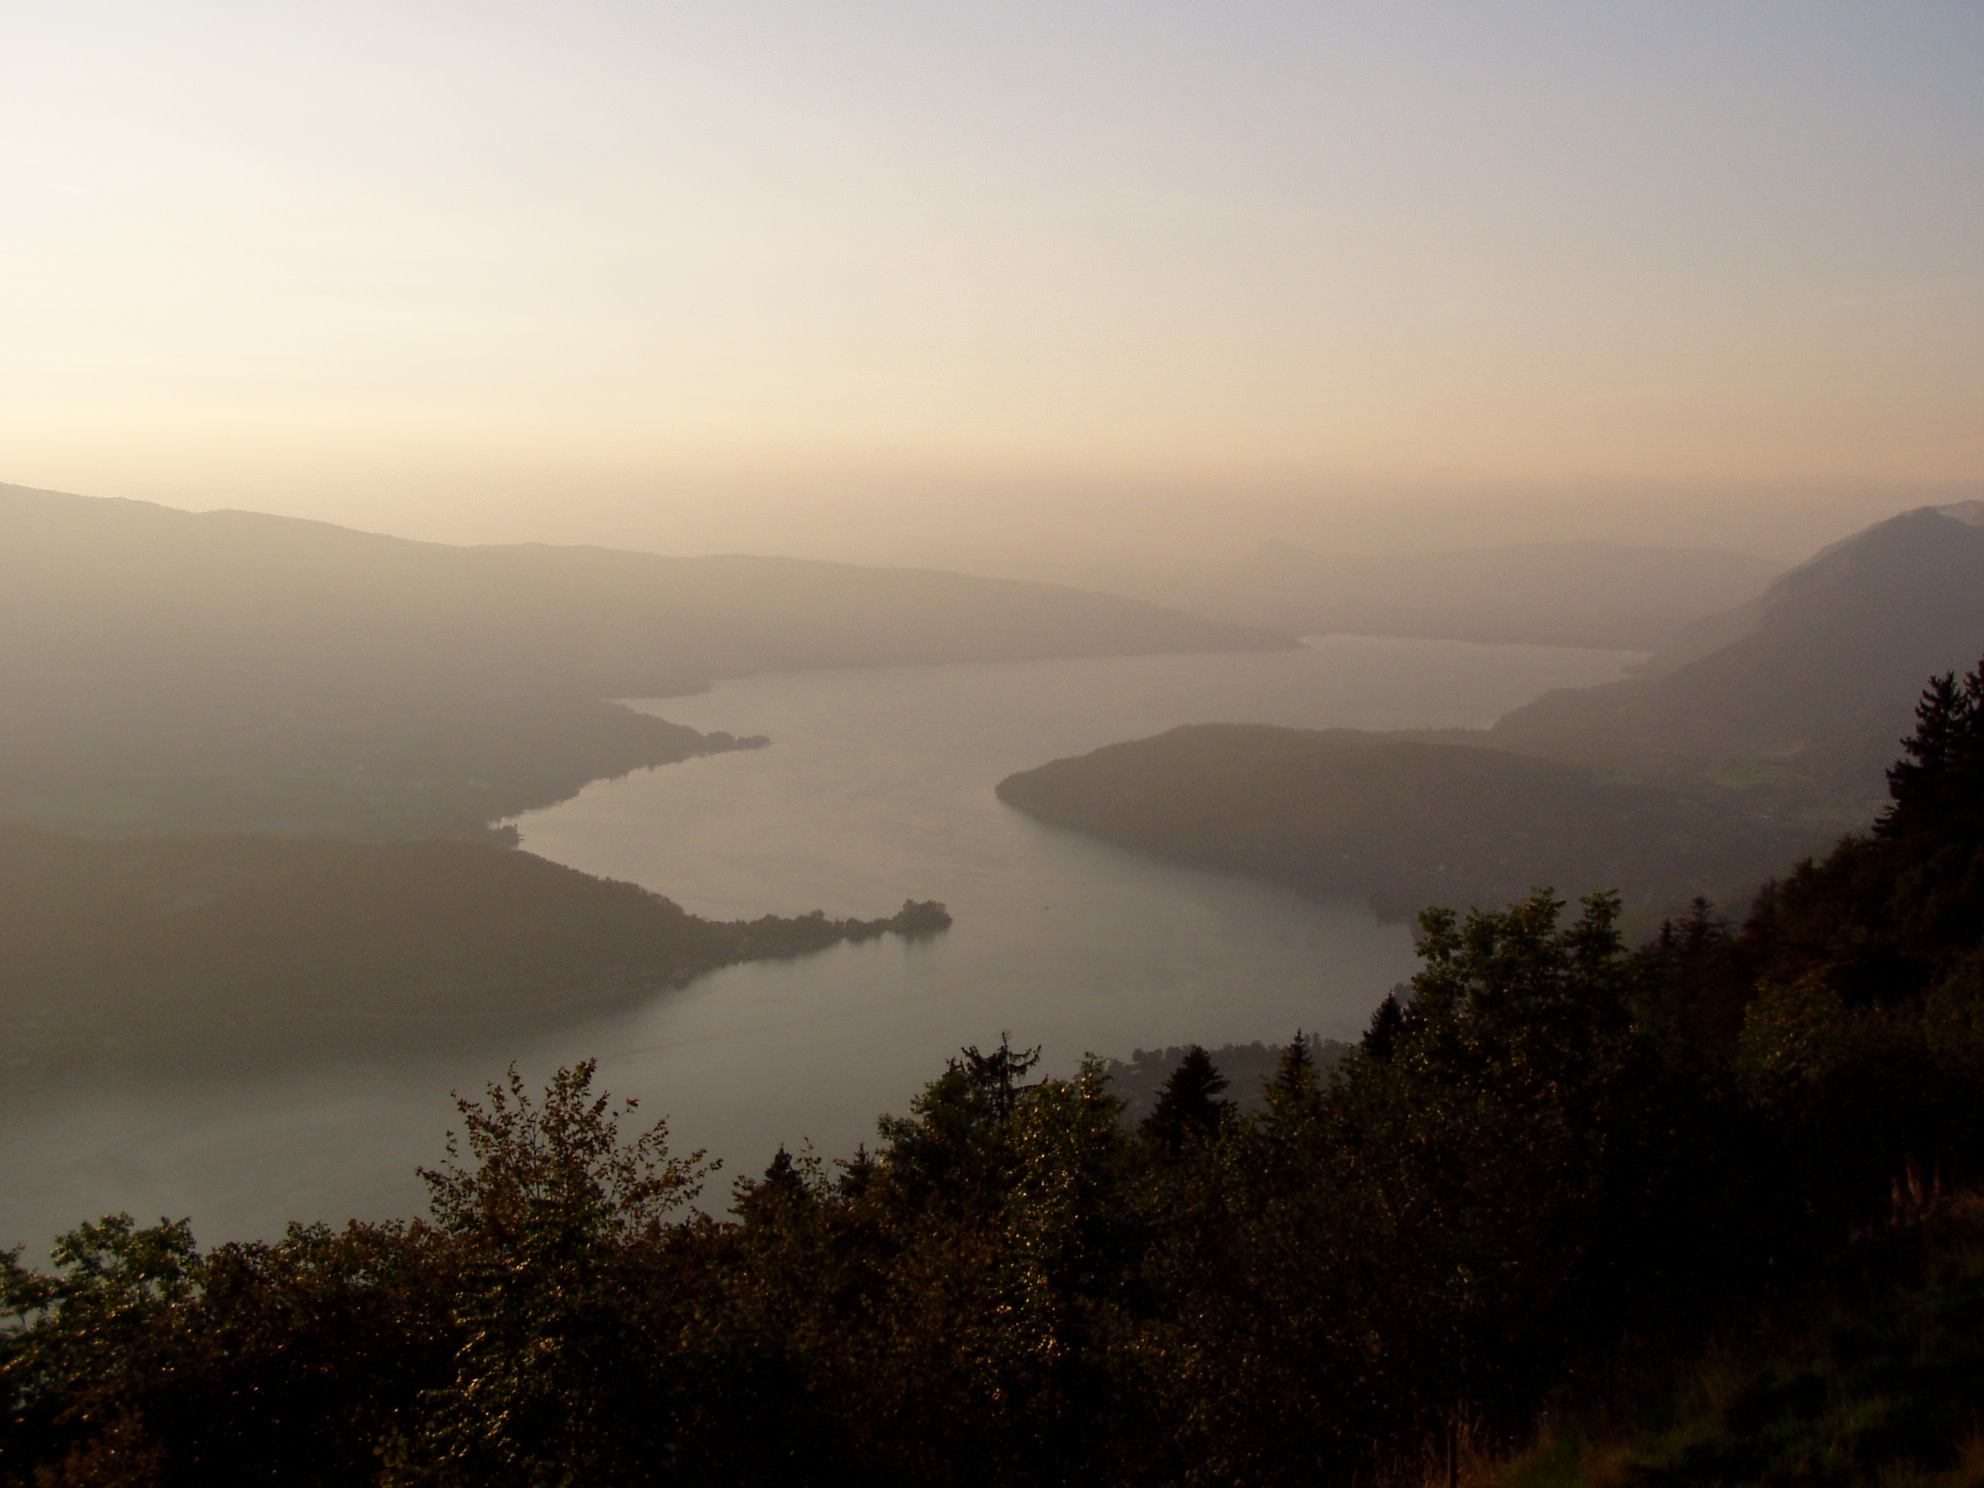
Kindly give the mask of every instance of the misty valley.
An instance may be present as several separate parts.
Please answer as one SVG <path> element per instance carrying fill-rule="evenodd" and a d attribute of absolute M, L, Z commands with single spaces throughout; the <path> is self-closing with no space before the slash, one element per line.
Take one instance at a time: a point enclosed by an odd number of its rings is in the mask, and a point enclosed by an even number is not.
<path fill-rule="evenodd" d="M 753 1167 L 802 1139 L 843 1156 L 958 1043 L 1024 1030 L 1065 1070 L 1088 1050 L 1125 1057 L 1142 1045 L 1280 1040 L 1298 1026 L 1346 1039 L 1414 965 L 1407 925 L 1374 917 L 1355 893 L 1315 900 L 1276 886 L 1143 859 L 1032 823 L 995 800 L 993 783 L 1039 758 L 1234 710 L 1290 723 L 1450 726 L 1484 722 L 1549 686 L 1616 676 L 1621 654 L 1346 638 L 1236 658 L 1173 656 L 775 674 L 637 706 L 698 728 L 769 738 L 766 748 L 712 755 L 596 783 L 562 804 L 512 819 L 523 853 L 480 845 L 209 843 L 201 865 L 190 842 L 150 871 L 85 838 L 53 878 L 46 848 L 1 859 L 40 880 L 41 900 L 12 894 L 8 910 L 33 924 L 10 943 L 69 952 L 63 996 L 15 1000 L 11 1110 L 41 1131 L 6 1200 L 16 1243 L 55 1229 L 77 1210 L 194 1213 L 236 1234 L 283 1223 L 307 1194 L 336 1193 L 344 1211 L 383 1218 L 413 1201 L 412 1167 L 433 1157 L 451 1088 L 472 1088 L 513 1059 L 534 1073 L 592 1054 L 615 1089 L 668 1114 L 681 1139 Z M 75 904 L 83 873 L 166 901 L 157 925 L 186 932 L 202 961 L 143 942 L 85 980 L 80 948 L 105 959 L 119 944 L 100 924 L 57 935 L 46 900 Z M 955 923 L 929 938 L 892 938 L 790 960 L 724 944 L 727 926 L 789 936 L 824 909 L 823 929 L 888 911 L 910 898 L 943 902 Z M 344 1136 L 307 1169 L 245 1129 L 248 1110 L 275 1132 L 327 1120 Z M 106 981 L 147 951 L 163 983 L 145 1008 L 107 999 Z M 632 884 L 679 903 L 668 922 L 629 893 Z M 124 926 L 148 921 L 130 898 L 99 911 Z M 236 1102 L 185 1096 L 194 1081 L 241 1090 Z M 46 963 L 21 960 L 14 986 L 48 985 Z M 86 1021 L 93 1006 L 115 1016 L 113 1043 Z M 448 863 L 415 892 L 420 854 Z"/>
<path fill-rule="evenodd" d="M 1789 1364 L 1723 1318 L 1775 1333 L 1834 1402 L 1908 1396 L 1940 1466 L 1968 1450 L 1945 1400 L 1851 1330 L 1922 1313 L 1925 1368 L 1984 1382 L 1976 1179 L 1984 1149 L 1984 515 L 1973 503 L 1900 513 L 1774 578 L 1726 553 L 1511 550 L 1396 558 L 1365 588 L 1290 548 L 1201 617 L 1145 599 L 934 571 L 541 547 L 457 548 L 243 513 L 195 513 L 1 487 L 0 1082 L 9 1408 L 0 1483 L 265 1481 L 288 1430 L 311 1437 L 310 1482 L 1304 1482 L 1490 1463 L 1556 1481 L 1540 1411 L 1600 1422 L 1609 1379 L 1658 1397 L 1719 1337 L 1774 1432 L 1832 1431 L 1769 1384 Z M 1648 1481 L 1731 1481 L 1745 1438 L 1722 1417 L 1620 1419 Z M 1488 579 L 1503 560 L 1537 604 L 1508 603 Z M 1595 649 L 1510 636 L 1633 639 L 1645 649 Z M 1889 1462 L 1872 1426 L 1836 1450 Z"/>
<path fill-rule="evenodd" d="M 1984 3 L 1032 4 L 27 0 L 0 17 L 0 1488 L 1984 1488 Z"/>

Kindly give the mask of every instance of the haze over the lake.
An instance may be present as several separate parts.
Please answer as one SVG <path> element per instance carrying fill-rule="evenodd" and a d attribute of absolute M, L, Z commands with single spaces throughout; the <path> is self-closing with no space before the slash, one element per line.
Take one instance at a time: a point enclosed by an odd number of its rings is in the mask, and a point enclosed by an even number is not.
<path fill-rule="evenodd" d="M 0 57 L 0 1486 L 782 1488 L 1657 1488 L 1680 1483 L 1984 1488 L 1984 1 L 1297 3 L 1286 0 L 3 0 Z"/>
<path fill-rule="evenodd" d="M 1735 548 L 1788 562 L 1896 508 L 1975 494 L 1984 466 L 1983 12 L 1973 5 L 1224 7 L 351 4 L 25 4 L 0 20 L 0 479 L 204 509 L 227 504 L 448 541 L 589 541 L 672 552 L 738 550 L 1087 576 L 1232 559 L 1268 536 L 1347 550 L 1567 537 Z"/>

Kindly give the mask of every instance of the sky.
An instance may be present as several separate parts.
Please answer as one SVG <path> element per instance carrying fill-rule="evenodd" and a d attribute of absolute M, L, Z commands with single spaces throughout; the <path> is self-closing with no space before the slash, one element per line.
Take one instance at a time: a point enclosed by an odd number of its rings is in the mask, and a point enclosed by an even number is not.
<path fill-rule="evenodd" d="M 241 505 L 456 541 L 530 539 L 968 561 L 1025 548 L 1182 557 L 1271 535 L 1348 548 L 1562 535 L 1739 546 L 1787 557 L 1901 506 L 1984 493 L 1984 5 L 1966 4 L 759 4 L 88 3 L 12 0 L 0 27 L 0 480 L 199 508 Z"/>

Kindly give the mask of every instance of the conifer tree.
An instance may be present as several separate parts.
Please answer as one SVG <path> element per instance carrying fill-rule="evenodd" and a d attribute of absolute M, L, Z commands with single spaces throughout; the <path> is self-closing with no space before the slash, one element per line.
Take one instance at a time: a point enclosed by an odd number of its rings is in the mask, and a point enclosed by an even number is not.
<path fill-rule="evenodd" d="M 1276 1071 L 1267 1088 L 1271 1104 L 1278 1098 L 1306 1099 L 1314 1094 L 1318 1087 L 1318 1072 L 1310 1036 L 1299 1027 L 1290 1041 L 1281 1052 Z"/>
<path fill-rule="evenodd" d="M 1234 1103 L 1219 1096 L 1230 1083 L 1221 1075 L 1204 1047 L 1192 1045 L 1162 1088 L 1154 1110 L 1142 1123 L 1141 1132 L 1167 1154 L 1176 1156 L 1193 1137 L 1202 1139 L 1216 1133 L 1224 1114 Z"/>
<path fill-rule="evenodd" d="M 1366 1055 L 1378 1059 L 1389 1059 L 1399 1039 L 1405 1031 L 1408 1018 L 1396 992 L 1387 995 L 1374 1012 L 1370 1025 L 1361 1040 L 1361 1048 Z"/>
<path fill-rule="evenodd" d="M 1901 742 L 1905 757 L 1886 771 L 1891 804 L 1873 828 L 1877 838 L 1898 839 L 1928 834 L 1945 835 L 1956 829 L 1973 831 L 1984 810 L 1984 660 L 1959 682 L 1951 672 L 1932 677 L 1916 707 L 1916 731 Z"/>
<path fill-rule="evenodd" d="M 1042 1051 L 1039 1046 L 1026 1050 L 1015 1050 L 1010 1044 L 1010 1033 L 1002 1032 L 1000 1045 L 988 1054 L 982 1054 L 975 1045 L 963 1048 L 954 1066 L 964 1072 L 973 1088 L 989 1099 L 994 1120 L 1001 1123 L 1011 1118 L 1021 1093 L 1028 1088 L 1023 1079 L 1040 1061 Z"/>
<path fill-rule="evenodd" d="M 766 1169 L 760 1184 L 760 1189 L 792 1195 L 804 1193 L 804 1183 L 786 1147 L 782 1143 Z"/>

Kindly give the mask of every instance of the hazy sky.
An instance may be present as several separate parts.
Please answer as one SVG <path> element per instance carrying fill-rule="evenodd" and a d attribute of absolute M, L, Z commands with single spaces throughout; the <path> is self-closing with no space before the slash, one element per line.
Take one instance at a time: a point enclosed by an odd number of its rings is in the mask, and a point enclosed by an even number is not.
<path fill-rule="evenodd" d="M 199 505 L 256 505 L 420 534 L 802 545 L 842 508 L 996 512 L 1002 493 L 1102 492 L 1129 513 L 1145 492 L 1382 504 L 1386 493 L 1546 493 L 1550 502 L 1646 509 L 1668 491 L 1711 511 L 1726 490 L 1813 509 L 1984 481 L 1984 5 L 823 4 L 15 3 L 0 9 L 0 479 Z"/>

